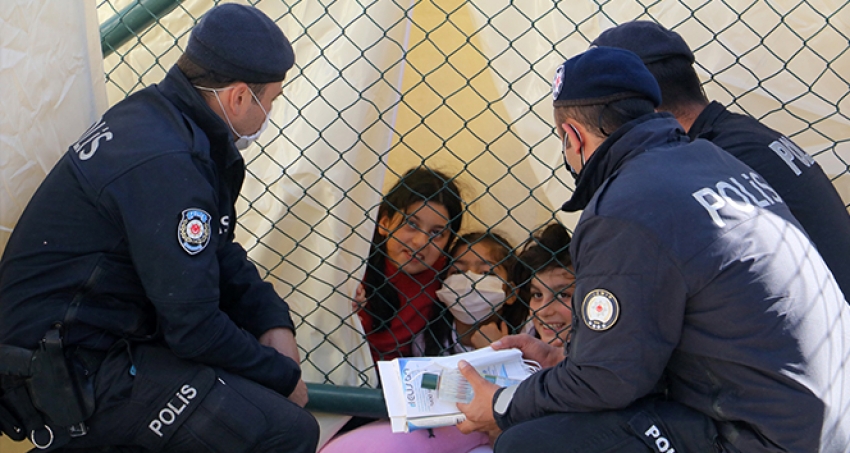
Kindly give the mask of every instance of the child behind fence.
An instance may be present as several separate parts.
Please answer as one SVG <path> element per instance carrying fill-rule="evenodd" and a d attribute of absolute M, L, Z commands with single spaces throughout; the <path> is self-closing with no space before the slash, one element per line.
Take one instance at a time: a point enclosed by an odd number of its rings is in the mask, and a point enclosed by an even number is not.
<path fill-rule="evenodd" d="M 567 229 L 559 224 L 549 224 L 541 231 L 528 240 L 518 255 L 518 263 L 513 272 L 513 280 L 516 284 L 520 302 L 528 305 L 531 311 L 531 316 L 536 336 L 545 342 L 558 346 L 563 346 L 568 342 L 573 320 L 572 295 L 574 291 L 575 275 L 570 255 L 569 246 L 571 238 Z"/>
<path fill-rule="evenodd" d="M 419 167 L 406 172 L 385 196 L 379 208 L 378 219 L 362 288 L 365 302 L 358 313 L 374 360 L 390 360 L 394 358 L 422 354 L 413 348 L 413 338 L 424 329 L 436 314 L 436 292 L 440 285 L 439 275 L 448 264 L 448 250 L 461 226 L 463 204 L 456 183 L 444 174 L 424 167 Z"/>
<path fill-rule="evenodd" d="M 422 350 L 414 347 L 414 340 L 438 314 L 436 291 L 440 286 L 439 277 L 448 264 L 448 250 L 461 226 L 463 204 L 455 181 L 440 172 L 421 167 L 406 172 L 386 195 L 379 209 L 377 225 L 360 298 L 364 299 L 359 314 L 374 360 L 384 360 L 422 354 Z M 392 433 L 388 420 L 376 420 L 337 435 L 321 449 L 321 453 L 369 452 L 401 452 L 464 453 L 477 446 L 487 443 L 487 436 L 480 433 L 464 435 L 453 426 L 403 433 Z"/>
<path fill-rule="evenodd" d="M 437 296 L 445 307 L 441 316 L 433 322 L 425 339 L 425 351 L 428 356 L 465 352 L 484 347 L 504 336 L 522 331 L 528 314 L 528 306 L 517 301 L 513 285 L 509 277 L 516 260 L 512 247 L 504 237 L 492 231 L 468 233 L 462 236 L 452 248 L 452 261 L 441 289 L 437 291 Z"/>

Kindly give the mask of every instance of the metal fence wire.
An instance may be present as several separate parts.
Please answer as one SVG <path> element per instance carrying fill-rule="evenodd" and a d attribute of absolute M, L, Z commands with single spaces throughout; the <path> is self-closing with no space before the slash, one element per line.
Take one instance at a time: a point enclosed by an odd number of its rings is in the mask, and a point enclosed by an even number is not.
<path fill-rule="evenodd" d="M 850 12 L 847 2 L 820 0 L 570 0 L 259 0 L 252 3 L 276 21 L 296 48 L 296 63 L 285 83 L 283 100 L 277 102 L 268 132 L 245 153 L 248 175 L 238 205 L 240 223 L 237 235 L 265 277 L 293 307 L 306 381 L 359 388 L 377 385 L 374 367 L 352 301 L 363 277 L 381 196 L 408 169 L 422 164 L 455 177 L 466 203 L 462 233 L 493 228 L 518 247 L 543 225 L 556 219 L 572 230 L 577 217 L 554 212 L 570 195 L 574 184 L 563 166 L 560 144 L 552 129 L 550 83 L 556 67 L 567 58 L 580 52 L 604 29 L 634 19 L 654 20 L 680 33 L 695 51 L 698 71 L 708 97 L 761 120 L 790 137 L 815 158 L 831 178 L 845 201 L 850 200 L 850 140 L 848 91 Z M 107 90 L 112 104 L 144 87 L 159 82 L 183 50 L 192 26 L 217 0 L 99 0 Z"/>

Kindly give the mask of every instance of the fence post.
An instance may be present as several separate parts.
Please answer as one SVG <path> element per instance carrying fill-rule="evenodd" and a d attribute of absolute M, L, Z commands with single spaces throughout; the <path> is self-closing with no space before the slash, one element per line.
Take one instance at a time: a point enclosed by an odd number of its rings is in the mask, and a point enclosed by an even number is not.
<path fill-rule="evenodd" d="M 102 54 L 106 57 L 140 31 L 145 29 L 161 17 L 167 14 L 179 5 L 184 0 L 140 0 L 126 7 L 104 22 L 100 27 Z"/>

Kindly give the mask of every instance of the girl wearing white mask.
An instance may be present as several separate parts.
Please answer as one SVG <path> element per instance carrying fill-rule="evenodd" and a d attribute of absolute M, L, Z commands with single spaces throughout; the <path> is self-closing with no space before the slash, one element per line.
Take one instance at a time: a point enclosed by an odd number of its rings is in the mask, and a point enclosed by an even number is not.
<path fill-rule="evenodd" d="M 511 245 L 499 234 L 492 232 L 476 232 L 463 235 L 451 250 L 453 260 L 437 296 L 445 307 L 442 317 L 430 325 L 431 336 L 426 338 L 425 355 L 435 355 L 462 352 L 484 347 L 506 335 L 520 332 L 528 314 L 527 306 L 515 303 L 516 297 L 509 276 L 515 260 Z"/>

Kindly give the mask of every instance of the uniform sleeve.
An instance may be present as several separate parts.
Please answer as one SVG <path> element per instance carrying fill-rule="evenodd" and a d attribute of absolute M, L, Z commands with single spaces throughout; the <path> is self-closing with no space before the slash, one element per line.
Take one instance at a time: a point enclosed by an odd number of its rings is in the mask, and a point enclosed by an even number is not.
<path fill-rule="evenodd" d="M 165 341 L 177 356 L 228 370 L 264 385 L 284 395 L 289 395 L 300 377 L 300 365 L 271 348 L 260 345 L 255 336 L 238 327 L 220 308 L 220 263 L 216 251 L 221 237 L 215 189 L 205 175 L 203 168 L 186 153 L 172 153 L 157 158 L 135 167 L 111 183 L 102 195 L 117 213 L 125 231 L 132 259 L 148 298 L 153 304 Z M 235 258 L 225 257 L 228 262 Z"/>
<path fill-rule="evenodd" d="M 245 329 L 257 338 L 270 329 L 280 327 L 287 328 L 295 332 L 288 305 L 279 297 L 271 284 L 262 280 L 255 265 L 248 260 L 246 251 L 240 244 L 230 241 L 217 252 L 220 268 L 221 307 L 237 325 Z"/>
<path fill-rule="evenodd" d="M 686 296 L 686 287 L 678 266 L 668 254 L 666 247 L 633 223 L 608 218 L 594 217 L 578 225 L 572 245 L 578 279 L 572 306 L 577 320 L 567 359 L 552 368 L 536 373 L 520 385 L 503 415 L 497 415 L 497 421 L 502 429 L 523 421 L 553 413 L 607 410 L 625 408 L 636 400 L 651 393 L 661 379 L 667 362 L 678 342 L 681 334 Z M 588 294 L 606 299 L 616 310 L 615 317 L 597 316 L 596 330 L 590 328 L 583 312 L 584 300 Z M 597 308 L 589 301 L 590 309 Z"/>

